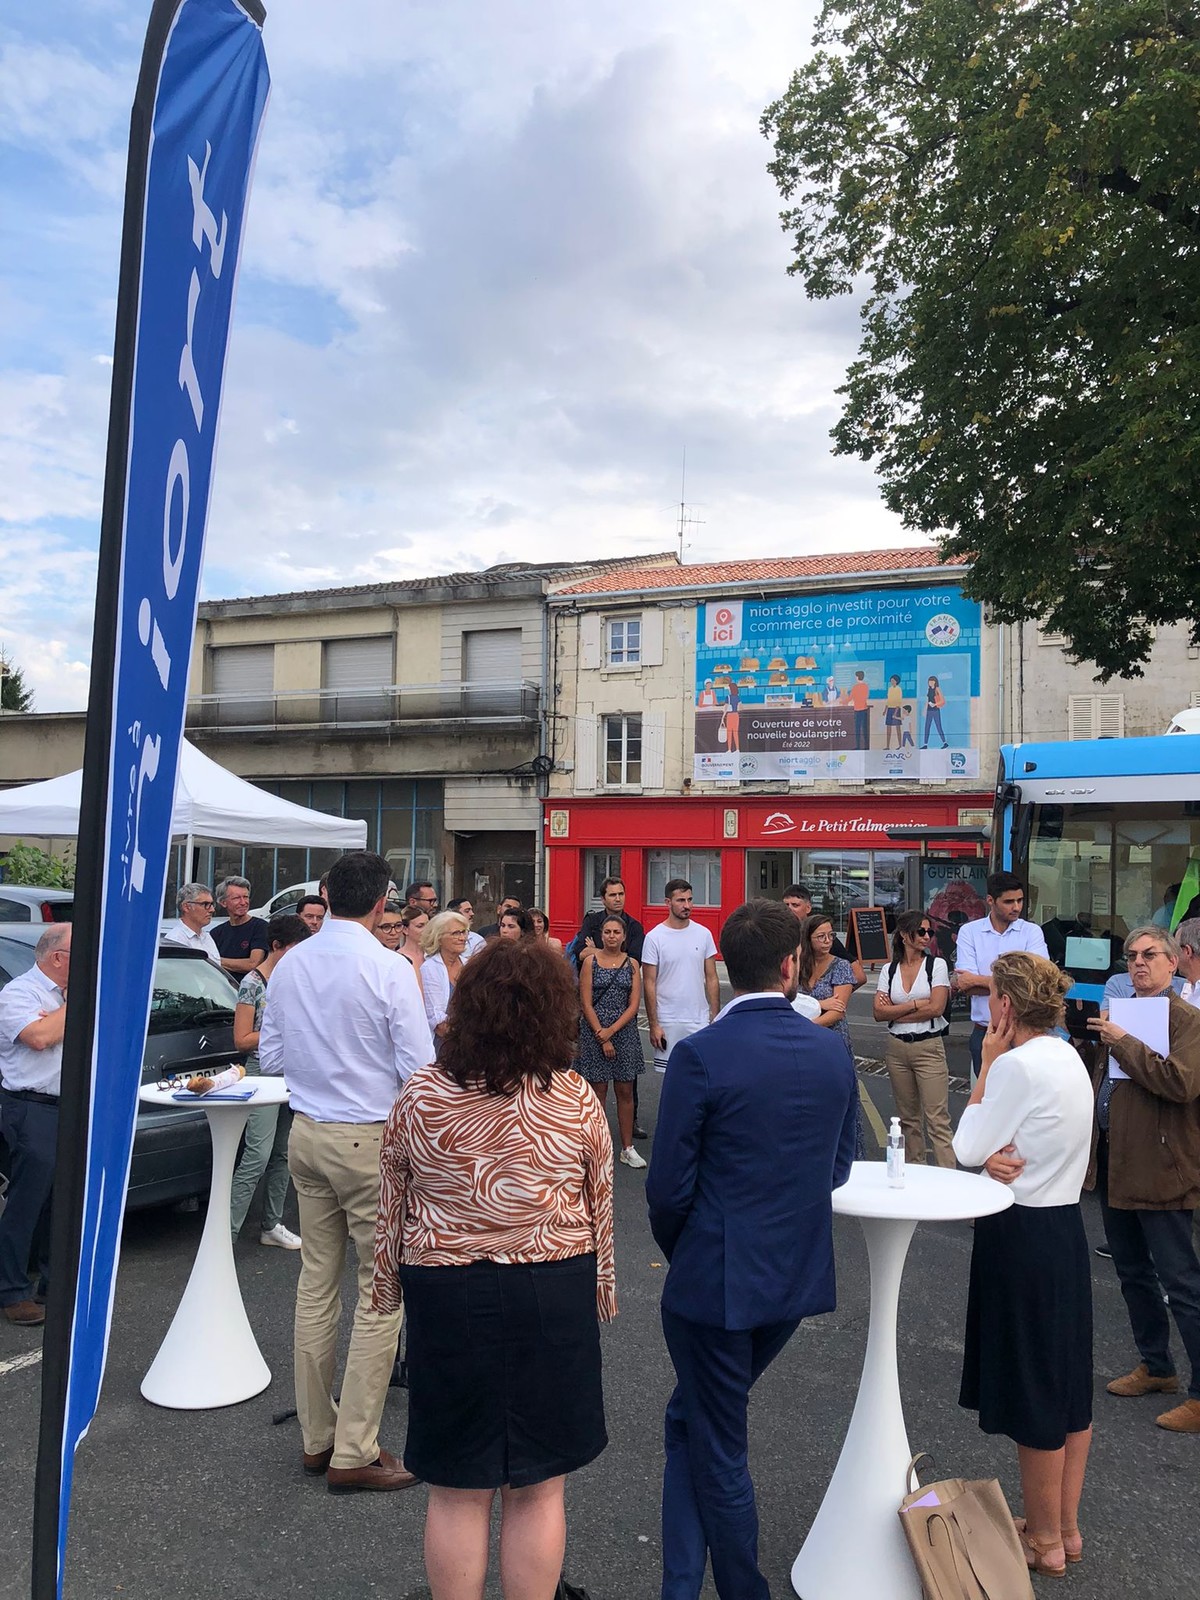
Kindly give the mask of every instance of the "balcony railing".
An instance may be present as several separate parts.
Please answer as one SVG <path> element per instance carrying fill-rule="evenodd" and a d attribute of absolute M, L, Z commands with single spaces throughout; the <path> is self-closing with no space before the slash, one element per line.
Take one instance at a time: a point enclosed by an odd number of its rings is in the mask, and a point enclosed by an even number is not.
<path fill-rule="evenodd" d="M 188 731 L 371 730 L 413 725 L 453 725 L 474 727 L 534 724 L 538 715 L 539 693 L 537 684 L 529 680 L 444 683 L 429 685 L 384 685 L 335 690 L 331 689 L 201 695 L 189 698 L 187 709 Z"/>

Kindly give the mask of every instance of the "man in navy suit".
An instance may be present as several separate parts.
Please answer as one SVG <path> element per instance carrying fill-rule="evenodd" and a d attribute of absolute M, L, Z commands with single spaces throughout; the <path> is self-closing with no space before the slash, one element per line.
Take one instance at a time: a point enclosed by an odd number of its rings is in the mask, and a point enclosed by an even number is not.
<path fill-rule="evenodd" d="M 831 1193 L 848 1179 L 856 1142 L 857 1090 L 854 1068 L 841 1040 L 797 1014 L 790 1003 L 798 991 L 797 922 L 789 909 L 776 902 L 753 899 L 733 913 L 721 929 L 720 946 L 735 995 L 710 1026 L 677 1043 L 662 1091 L 647 1190 L 651 1229 L 669 1264 L 660 1307 L 664 1333 L 678 1381 L 666 1410 L 663 1503 L 663 1600 L 697 1600 L 708 1554 L 720 1600 L 769 1600 L 768 1584 L 757 1566 L 758 1520 L 747 1458 L 748 1391 L 805 1317 L 835 1308 Z"/>

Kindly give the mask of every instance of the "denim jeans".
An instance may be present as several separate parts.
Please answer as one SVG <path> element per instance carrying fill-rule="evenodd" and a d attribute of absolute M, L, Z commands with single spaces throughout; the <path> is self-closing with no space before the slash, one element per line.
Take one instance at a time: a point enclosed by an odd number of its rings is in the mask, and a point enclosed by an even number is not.
<path fill-rule="evenodd" d="M 1150 1375 L 1161 1377 L 1175 1374 L 1175 1366 L 1170 1350 L 1170 1316 L 1174 1319 L 1191 1366 L 1189 1397 L 1200 1400 L 1200 1264 L 1192 1243 L 1193 1212 L 1185 1210 L 1158 1211 L 1113 1209 L 1107 1202 L 1108 1139 L 1101 1133 L 1098 1150 L 1097 1191 L 1100 1198 L 1105 1231 L 1129 1315 L 1134 1341 Z M 1162 1297 L 1164 1290 L 1168 1297 L 1170 1315 Z"/>

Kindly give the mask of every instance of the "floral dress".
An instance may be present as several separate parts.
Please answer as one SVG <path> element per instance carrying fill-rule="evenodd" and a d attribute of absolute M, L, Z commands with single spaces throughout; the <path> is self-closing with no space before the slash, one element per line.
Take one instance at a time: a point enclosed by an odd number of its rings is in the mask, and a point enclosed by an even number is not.
<path fill-rule="evenodd" d="M 590 1082 L 633 1081 L 645 1068 L 636 1017 L 611 1038 L 616 1051 L 615 1059 L 609 1060 L 604 1055 L 602 1045 L 585 1021 L 582 1025 L 577 1069 Z M 633 980 L 633 965 L 627 955 L 622 964 L 614 969 L 605 968 L 596 958 L 591 960 L 592 1006 L 602 1027 L 611 1027 L 630 1005 Z"/>

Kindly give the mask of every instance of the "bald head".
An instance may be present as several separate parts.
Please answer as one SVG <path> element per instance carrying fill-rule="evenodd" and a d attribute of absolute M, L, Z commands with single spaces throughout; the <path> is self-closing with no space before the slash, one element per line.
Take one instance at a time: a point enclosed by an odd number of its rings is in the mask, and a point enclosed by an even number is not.
<path fill-rule="evenodd" d="M 72 928 L 71 923 L 55 923 L 49 925 L 41 935 L 35 948 L 36 964 L 52 981 L 65 990 L 68 978 Z"/>

